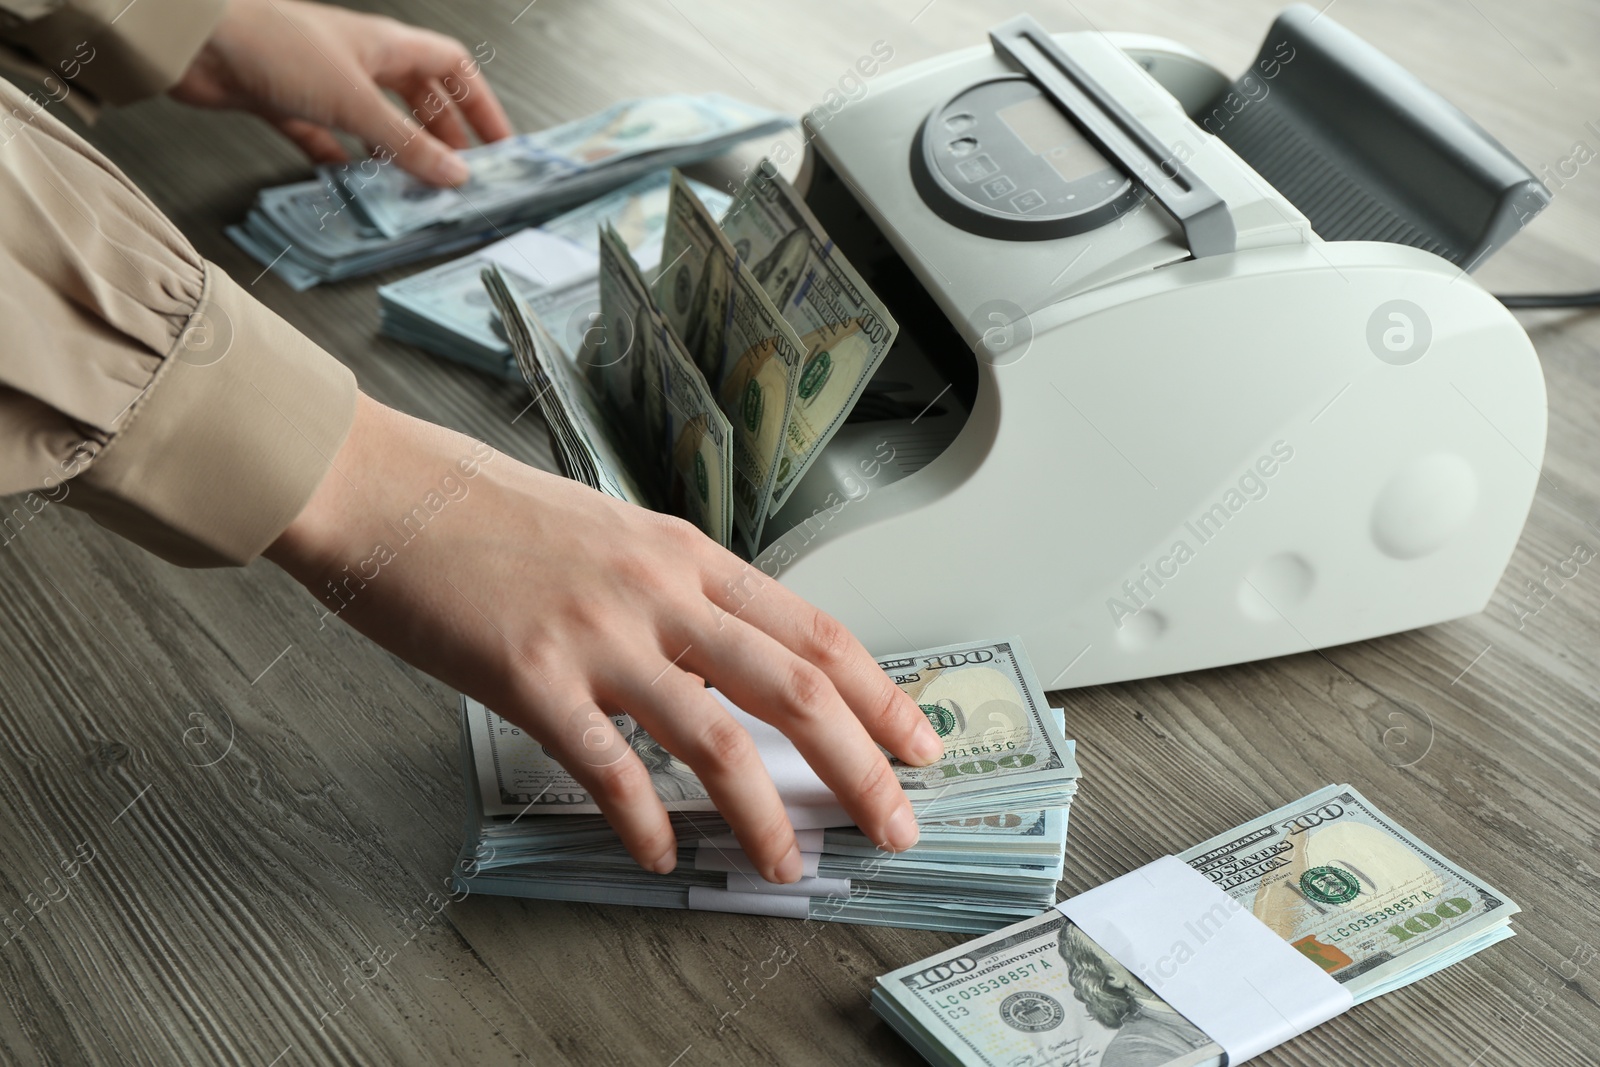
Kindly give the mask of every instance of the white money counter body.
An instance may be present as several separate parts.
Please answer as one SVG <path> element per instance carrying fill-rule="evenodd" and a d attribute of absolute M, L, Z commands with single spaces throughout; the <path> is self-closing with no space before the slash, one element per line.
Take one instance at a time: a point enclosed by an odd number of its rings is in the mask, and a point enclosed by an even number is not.
<path fill-rule="evenodd" d="M 861 404 L 775 520 L 760 564 L 882 652 L 1018 634 L 1048 689 L 1097 684 L 1302 652 L 1448 620 L 1484 609 L 1518 540 L 1539 476 L 1546 434 L 1546 396 L 1538 358 L 1521 326 L 1468 272 L 1549 198 L 1486 134 L 1348 32 L 1297 7 L 1279 19 L 1251 70 L 1233 81 L 1178 43 L 1092 32 L 1047 35 L 1026 17 L 996 28 L 990 42 L 875 79 L 867 96 L 806 130 L 810 147 L 798 183 L 826 228 L 896 315 L 903 332 Z M 1359 130 L 1317 117 L 1325 82 L 1345 77 L 1370 99 Z"/>

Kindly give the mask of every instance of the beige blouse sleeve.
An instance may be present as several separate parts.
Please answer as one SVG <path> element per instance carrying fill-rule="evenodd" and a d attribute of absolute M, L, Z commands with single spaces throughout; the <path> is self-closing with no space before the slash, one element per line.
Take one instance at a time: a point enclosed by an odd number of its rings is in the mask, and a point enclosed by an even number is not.
<path fill-rule="evenodd" d="M 326 473 L 353 420 L 356 388 L 350 372 L 204 259 L 116 167 L 17 89 L 0 81 L 0 105 L 13 120 L 0 125 L 0 413 L 0 493 L 23 493 L 0 502 L 0 540 L 46 500 L 78 507 L 111 529 L 175 563 L 192 566 L 241 564 L 260 554 L 296 516 Z"/>
<path fill-rule="evenodd" d="M 178 80 L 221 16 L 227 0 L 0 0 L 0 38 L 9 48 L 8 64 L 51 86 L 50 79 L 109 104 L 125 103 L 163 92 Z"/>

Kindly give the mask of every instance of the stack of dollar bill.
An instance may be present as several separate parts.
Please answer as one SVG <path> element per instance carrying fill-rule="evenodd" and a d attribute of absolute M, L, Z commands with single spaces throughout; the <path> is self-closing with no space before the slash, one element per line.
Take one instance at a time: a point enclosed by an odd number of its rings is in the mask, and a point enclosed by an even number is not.
<path fill-rule="evenodd" d="M 1078 776 L 1072 743 L 1062 738 L 1062 712 L 1045 707 L 1037 682 L 1015 641 L 966 644 L 887 658 L 879 663 L 919 705 L 946 742 L 946 758 L 932 767 L 893 766 L 919 817 L 922 835 L 916 847 L 899 854 L 884 853 L 859 831 L 781 733 L 729 704 L 730 711 L 749 731 L 798 831 L 805 873 L 799 883 L 779 887 L 763 882 L 717 813 L 696 776 L 625 716 L 611 720 L 647 767 L 680 840 L 677 870 L 663 876 L 638 868 L 583 788 L 535 740 L 474 700 L 463 700 L 463 753 L 469 816 L 456 879 L 460 890 L 534 898 L 739 912 L 965 932 L 984 932 L 1033 913 L 1052 902 L 1063 868 L 1068 815 Z"/>
<path fill-rule="evenodd" d="M 560 326 L 540 315 L 498 263 L 485 268 L 484 278 L 517 358 L 550 425 L 564 473 L 598 489 L 688 519 L 726 546 L 735 530 L 751 555 L 761 550 L 764 521 L 783 504 L 823 447 L 847 417 L 896 337 L 898 325 L 833 243 L 796 191 L 766 163 L 740 187 L 720 224 L 683 178 L 674 172 L 658 270 L 651 278 L 636 264 L 621 236 L 609 229 L 599 238 L 599 318 L 574 351 L 559 337 Z"/>
<path fill-rule="evenodd" d="M 574 122 L 464 151 L 472 176 L 459 188 L 441 189 L 423 185 L 391 164 L 376 160 L 320 169 L 318 179 L 262 190 L 242 225 L 226 230 L 235 243 L 298 290 L 469 247 L 506 236 L 525 225 L 601 195 L 652 171 L 714 157 L 742 140 L 784 129 L 793 123 L 787 116 L 717 94 L 676 95 L 625 101 Z"/>
<path fill-rule="evenodd" d="M 659 260 L 671 185 L 669 170 L 659 170 L 577 208 L 473 252 L 379 288 L 383 334 L 505 379 L 521 380 L 522 375 L 493 310 L 480 273 L 492 263 L 500 266 L 509 285 L 569 351 L 576 351 L 598 319 L 600 227 L 612 225 L 644 272 L 655 268 Z M 712 211 L 721 213 L 732 200 L 728 195 L 691 180 L 693 191 Z"/>
<path fill-rule="evenodd" d="M 1357 1004 L 1425 977 L 1511 935 L 1510 917 L 1521 909 L 1502 894 L 1424 845 L 1349 786 L 1331 786 L 1191 848 L 1180 857 L 1343 985 Z M 878 978 L 872 1006 L 932 1064 L 993 1067 L 1016 1064 L 1118 1064 L 1130 1067 L 1220 1067 L 1224 1051 L 1055 909 Z"/>

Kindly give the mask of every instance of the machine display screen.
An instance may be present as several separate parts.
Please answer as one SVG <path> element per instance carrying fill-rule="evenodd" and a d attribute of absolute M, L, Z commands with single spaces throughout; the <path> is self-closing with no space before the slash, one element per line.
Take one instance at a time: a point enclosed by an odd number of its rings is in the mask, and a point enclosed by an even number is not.
<path fill-rule="evenodd" d="M 1108 165 L 1104 157 L 1059 110 L 1051 101 L 1040 94 L 997 109 L 995 114 L 1028 150 L 1041 157 L 1066 181 L 1074 181 L 1106 169 Z"/>
<path fill-rule="evenodd" d="M 1130 207 L 1144 193 L 1131 177 L 1107 159 L 1071 119 L 1027 77 L 1007 76 L 974 83 L 930 114 L 922 129 L 919 187 L 932 207 L 952 222 L 985 235 L 1025 239 L 1048 239 L 1096 228 Z"/>

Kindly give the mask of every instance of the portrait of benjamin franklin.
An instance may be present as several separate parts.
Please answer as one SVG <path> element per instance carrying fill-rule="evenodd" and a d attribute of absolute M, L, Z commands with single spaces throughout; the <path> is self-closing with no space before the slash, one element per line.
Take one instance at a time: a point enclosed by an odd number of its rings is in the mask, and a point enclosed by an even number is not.
<path fill-rule="evenodd" d="M 707 259 L 694 290 L 685 327 L 685 347 L 709 382 L 715 385 L 721 375 L 723 359 L 724 334 L 729 307 L 729 295 L 732 282 L 728 263 L 722 256 L 714 254 Z"/>
<path fill-rule="evenodd" d="M 758 262 L 751 266 L 751 273 L 762 286 L 780 312 L 784 310 L 804 275 L 808 256 L 810 236 L 806 230 L 797 229 L 784 237 Z"/>
<path fill-rule="evenodd" d="M 689 767 L 670 754 L 662 745 L 643 730 L 635 728 L 628 740 L 630 745 L 648 770 L 657 795 L 665 802 L 697 798 L 705 796 L 705 790 Z"/>
<path fill-rule="evenodd" d="M 1094 1020 L 1115 1031 L 1104 1050 L 1098 1067 L 1157 1067 L 1213 1043 L 1208 1037 L 1165 1003 L 1153 991 L 1069 922 L 1063 925 L 1057 946 L 1066 965 L 1074 995 Z"/>

